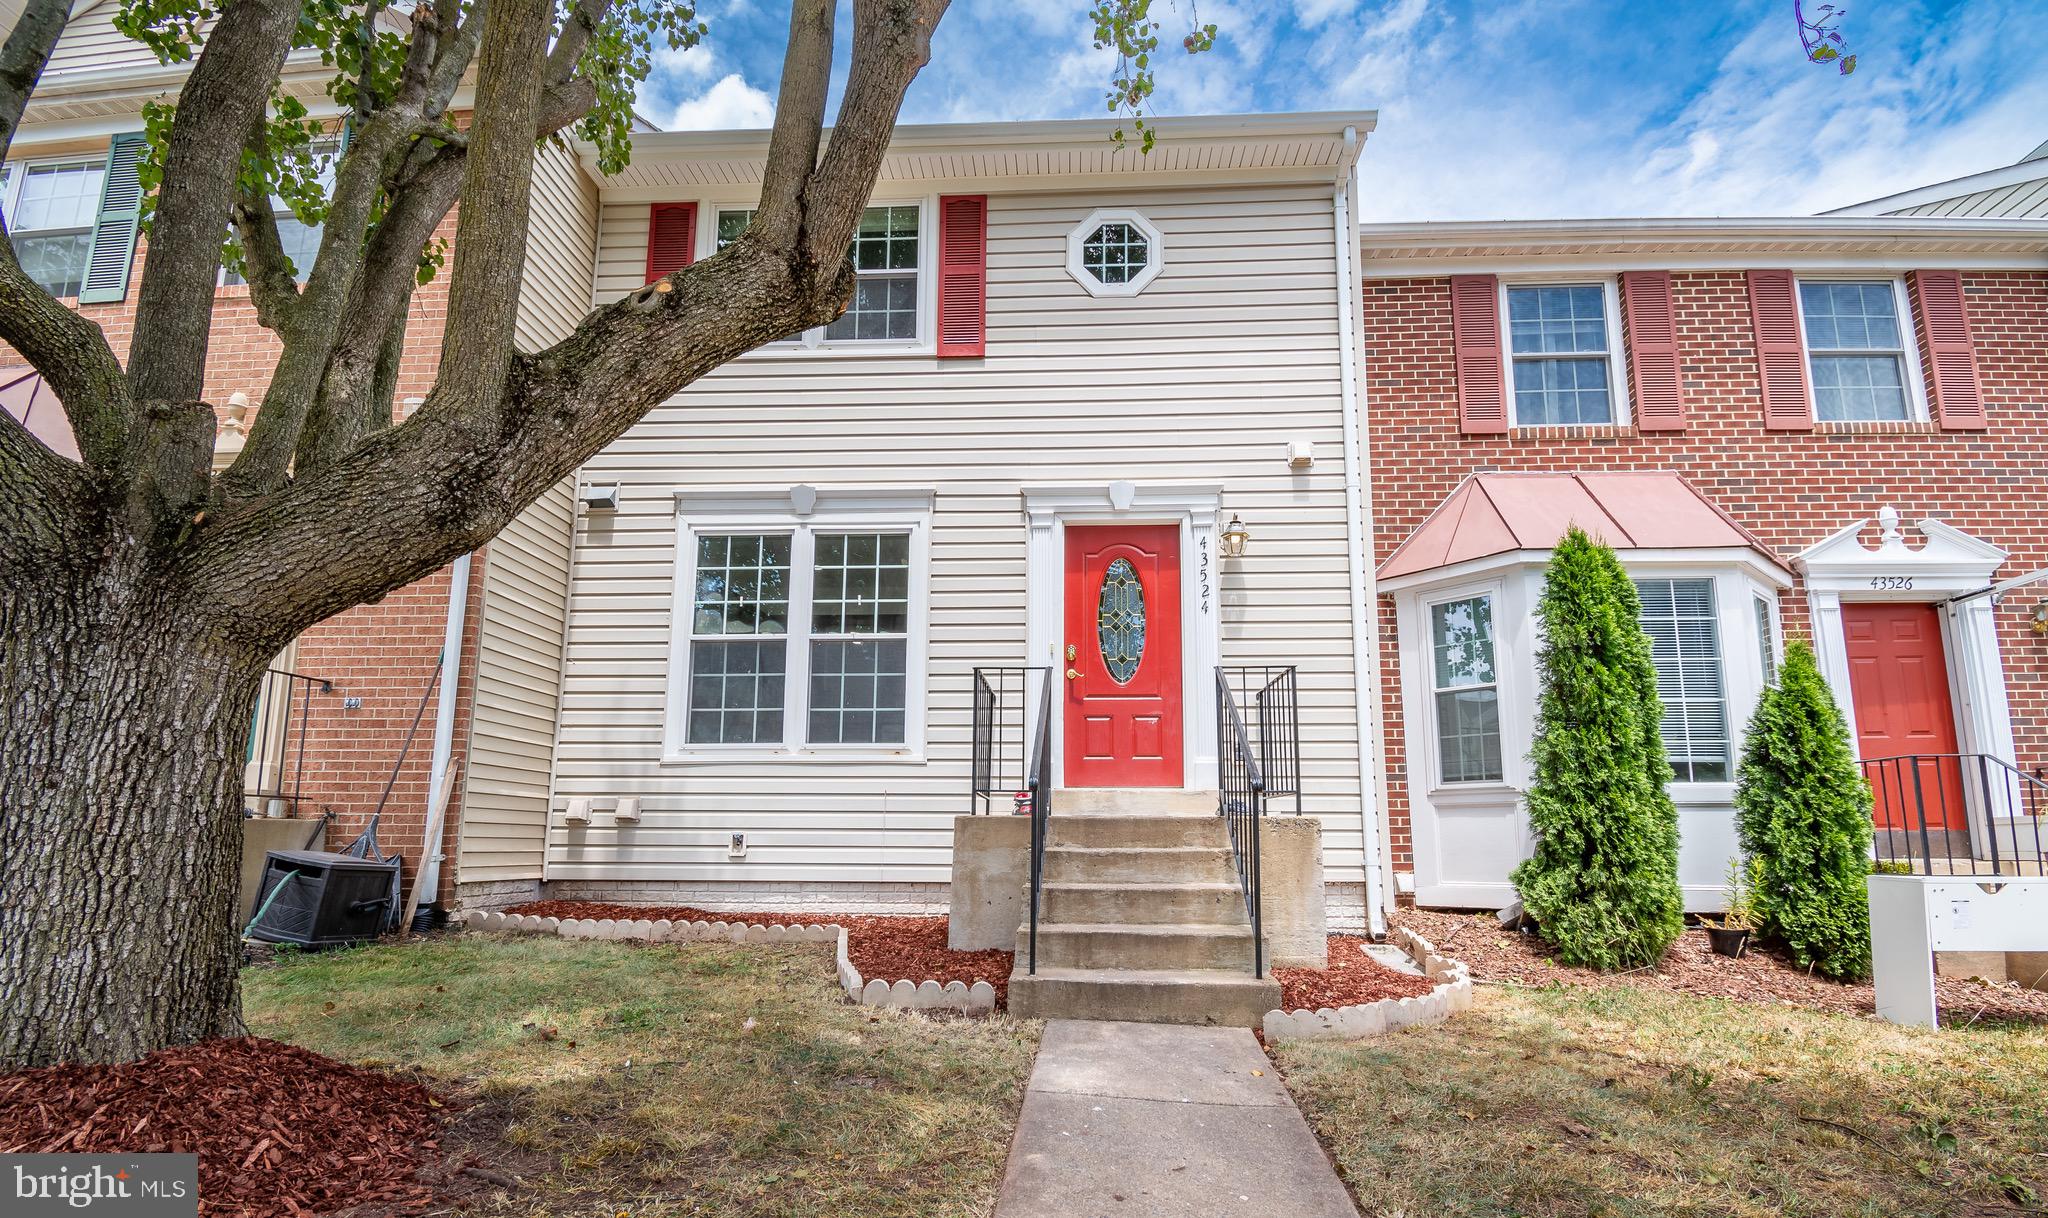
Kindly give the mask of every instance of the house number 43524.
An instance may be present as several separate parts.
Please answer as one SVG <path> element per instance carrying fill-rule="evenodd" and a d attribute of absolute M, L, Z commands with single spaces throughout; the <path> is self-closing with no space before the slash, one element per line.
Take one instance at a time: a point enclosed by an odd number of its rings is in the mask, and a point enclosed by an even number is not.
<path fill-rule="evenodd" d="M 1870 579 L 1869 586 L 1874 590 L 1911 590 L 1915 584 L 1912 576 L 1875 576 Z"/>

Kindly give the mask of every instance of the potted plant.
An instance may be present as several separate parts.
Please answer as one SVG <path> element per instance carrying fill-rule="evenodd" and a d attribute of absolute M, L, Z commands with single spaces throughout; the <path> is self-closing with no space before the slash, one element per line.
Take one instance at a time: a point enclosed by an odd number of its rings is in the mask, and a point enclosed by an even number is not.
<path fill-rule="evenodd" d="M 1755 929 L 1754 889 L 1759 873 L 1754 859 L 1746 866 L 1741 859 L 1731 859 L 1728 869 L 1724 900 L 1724 910 L 1719 925 L 1708 925 L 1707 930 L 1714 953 L 1738 959 L 1746 949 L 1746 944 Z"/>

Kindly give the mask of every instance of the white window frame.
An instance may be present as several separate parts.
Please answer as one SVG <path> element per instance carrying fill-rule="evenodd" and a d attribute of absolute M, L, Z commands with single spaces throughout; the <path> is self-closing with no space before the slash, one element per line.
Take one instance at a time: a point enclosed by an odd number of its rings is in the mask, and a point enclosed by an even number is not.
<path fill-rule="evenodd" d="M 1774 593 L 1751 587 L 1753 617 L 1760 608 L 1763 616 L 1755 623 L 1758 633 L 1758 672 L 1760 684 L 1767 687 L 1776 683 L 1784 662 L 1784 647 L 1779 617 L 1778 596 Z"/>
<path fill-rule="evenodd" d="M 1931 418 L 1920 357 L 1917 323 L 1904 275 L 1843 270 L 1838 273 L 1798 274 L 1794 281 L 1794 304 L 1798 312 L 1809 408 L 1816 423 L 1832 427 L 1879 427 L 1906 422 L 1923 423 Z M 1890 283 L 1901 333 L 1901 354 L 1907 393 L 1908 418 L 1902 420 L 1825 420 L 1819 415 L 1817 387 L 1813 371 L 1814 352 L 1808 337 L 1801 286 L 1810 283 Z M 1820 352 L 1824 355 L 1883 354 L 1873 349 L 1867 352 L 1855 350 L 1833 350 Z"/>
<path fill-rule="evenodd" d="M 5 161 L 5 180 L 0 185 L 0 210 L 7 218 L 9 239 L 83 233 L 96 237 L 101 207 L 101 199 L 93 202 L 84 226 L 47 229 L 16 229 L 14 224 L 23 185 L 33 169 L 50 168 L 99 168 L 103 172 L 101 191 L 104 198 L 106 154 L 96 155 L 49 157 Z M 87 274 L 91 269 L 89 253 Z"/>
<path fill-rule="evenodd" d="M 1716 651 L 1714 659 L 1718 670 L 1726 745 L 1724 756 L 1725 778 L 1703 779 L 1673 774 L 1666 786 L 1699 788 L 1724 786 L 1733 783 L 1743 750 L 1743 737 L 1748 717 L 1737 705 L 1731 662 L 1730 599 L 1730 591 L 1717 573 L 1628 570 L 1631 582 L 1706 583 L 1713 608 L 1707 619 L 1714 623 Z M 1761 654 L 1750 664 L 1759 689 L 1762 683 Z M 1754 634 L 1754 609 L 1744 601 L 1740 610 L 1751 624 L 1750 634 Z"/>
<path fill-rule="evenodd" d="M 1421 660 L 1423 737 L 1428 753 L 1429 792 L 1506 790 L 1512 780 L 1514 768 L 1509 719 L 1510 681 L 1501 628 L 1505 589 L 1498 582 L 1433 589 L 1418 598 Z M 1501 749 L 1501 776 L 1494 779 L 1446 779 L 1444 768 L 1437 695 L 1442 691 L 1436 685 L 1434 646 L 1434 612 L 1436 607 L 1484 597 L 1492 605 L 1494 680 L 1491 685 L 1496 695 L 1496 729 Z"/>
<path fill-rule="evenodd" d="M 1505 392 L 1514 430 L 1537 430 L 1561 427 L 1625 427 L 1634 424 L 1617 278 L 1609 274 L 1588 277 L 1526 276 L 1500 276 L 1497 298 Z M 1612 417 L 1608 423 L 1559 424 L 1543 422 L 1525 423 L 1520 420 L 1514 373 L 1517 356 L 1513 349 L 1509 307 L 1510 289 L 1544 287 L 1600 287 L 1606 335 L 1608 371 Z M 1525 359 L 1560 358 L 1557 354 L 1528 353 Z"/>
<path fill-rule="evenodd" d="M 796 486 L 787 495 L 768 497 L 757 491 L 677 490 L 676 560 L 663 743 L 663 764 L 735 762 L 922 762 L 925 756 L 929 621 L 931 494 L 927 492 L 824 491 Z M 905 688 L 905 730 L 902 744 L 812 744 L 807 741 L 810 673 L 810 624 L 816 535 L 820 533 L 905 532 L 910 536 Z M 789 649 L 785 669 L 783 740 L 775 743 L 695 745 L 688 742 L 690 667 L 695 598 L 697 539 L 701 534 L 786 533 L 792 535 L 789 630 L 781 637 Z M 762 636 L 729 636 L 738 641 Z"/>
<path fill-rule="evenodd" d="M 1164 267 L 1166 248 L 1165 238 L 1156 225 L 1137 210 L 1112 208 L 1093 211 L 1077 226 L 1068 233 L 1066 244 L 1066 268 L 1070 276 L 1092 296 L 1104 298 L 1129 298 L 1140 294 L 1158 275 Z M 1084 266 L 1085 246 L 1089 237 L 1102 225 L 1120 223 L 1137 229 L 1146 238 L 1148 258 L 1145 267 L 1124 284 L 1108 284 L 1098 278 Z"/>
<path fill-rule="evenodd" d="M 825 339 L 825 327 L 814 327 L 788 339 L 774 341 L 748 354 L 782 356 L 815 354 L 930 355 L 936 353 L 937 255 L 936 229 L 937 221 L 936 196 L 873 197 L 863 207 L 918 207 L 918 265 L 916 273 L 916 335 L 911 339 Z M 759 211 L 759 199 L 697 200 L 697 259 L 709 258 L 717 253 L 717 221 L 720 211 Z"/>

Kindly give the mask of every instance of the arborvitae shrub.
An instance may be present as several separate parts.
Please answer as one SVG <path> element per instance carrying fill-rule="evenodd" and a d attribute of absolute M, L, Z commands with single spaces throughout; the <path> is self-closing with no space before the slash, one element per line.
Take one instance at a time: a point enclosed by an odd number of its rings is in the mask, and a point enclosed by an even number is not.
<path fill-rule="evenodd" d="M 1658 961 L 1682 931 L 1676 810 L 1665 788 L 1671 773 L 1660 734 L 1661 713 L 1650 641 L 1642 629 L 1636 588 L 1612 551 L 1573 527 L 1557 547 L 1547 573 L 1540 609 L 1545 641 L 1538 659 L 1540 694 L 1532 757 L 1534 776 L 1525 802 L 1537 840 L 1535 853 L 1512 874 L 1526 910 L 1565 963 L 1605 969 L 1633 968 Z"/>
<path fill-rule="evenodd" d="M 1748 725 L 1736 796 L 1739 832 L 1743 849 L 1761 873 L 1754 897 L 1760 933 L 1783 943 L 1797 964 L 1838 979 L 1861 979 L 1871 971 L 1867 884 L 1873 827 L 1871 790 L 1855 763 L 1846 724 L 1806 642 L 1790 642 L 1776 684 L 1765 691 Z"/>

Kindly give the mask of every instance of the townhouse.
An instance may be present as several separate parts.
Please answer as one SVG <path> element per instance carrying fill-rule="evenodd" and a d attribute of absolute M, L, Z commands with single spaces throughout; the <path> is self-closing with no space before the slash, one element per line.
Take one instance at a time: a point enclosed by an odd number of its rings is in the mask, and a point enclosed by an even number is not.
<path fill-rule="evenodd" d="M 1889 827 L 1931 828 L 1951 855 L 1984 849 L 1966 765 L 2001 766 L 2001 791 L 2032 793 L 2048 754 L 2048 590 L 1983 591 L 2048 563 L 2048 158 L 1819 217 L 1363 225 L 1354 218 L 1371 112 L 1162 119 L 1155 151 L 1114 150 L 1102 121 L 900 127 L 855 244 L 856 292 L 838 322 L 745 355 L 668 400 L 470 560 L 302 636 L 256 722 L 249 778 L 252 814 L 333 815 L 329 841 L 346 840 L 383 800 L 384 843 L 425 864 L 442 903 L 494 908 L 544 895 L 756 909 L 945 911 L 993 892 L 992 941 L 1017 942 L 1021 807 L 1122 811 L 1130 839 L 1055 848 L 1160 850 L 1145 818 L 1198 808 L 1261 811 L 1309 829 L 1271 848 L 1269 935 L 1378 927 L 1394 902 L 1492 909 L 1530 843 L 1519 803 L 1534 716 L 1535 599 L 1550 545 L 1574 522 L 1615 544 L 1638 584 L 1661 678 L 1688 909 L 1715 909 L 1734 842 L 1731 799 L 1743 724 L 1790 636 L 1812 640 L 1867 757 L 1942 756 L 1925 775 L 1955 811 L 1881 803 Z M 586 149 L 540 149 L 520 341 L 543 346 L 589 309 L 718 250 L 745 230 L 759 189 L 762 132 L 644 133 L 625 172 L 605 178 Z M 134 116 L 174 79 L 111 30 L 111 3 L 82 4 L 0 177 L 0 200 L 25 264 L 123 341 L 135 237 Z M 1223 872 L 1059 881 L 1068 940 L 1122 920 L 1175 926 L 1235 967 L 1247 914 L 1215 895 L 1256 888 L 1240 837 Z M 222 283 L 207 381 L 231 456 L 274 353 L 238 285 Z M 0 402 L 61 452 L 69 438 L 37 377 L 0 369 Z M 441 283 L 416 300 L 400 402 L 432 384 Z M 421 842 L 429 794 L 451 773 L 454 795 L 438 850 Z M 1158 907 L 1097 899 L 1113 886 L 1147 890 Z M 312 63 L 286 83 L 320 105 Z"/>

